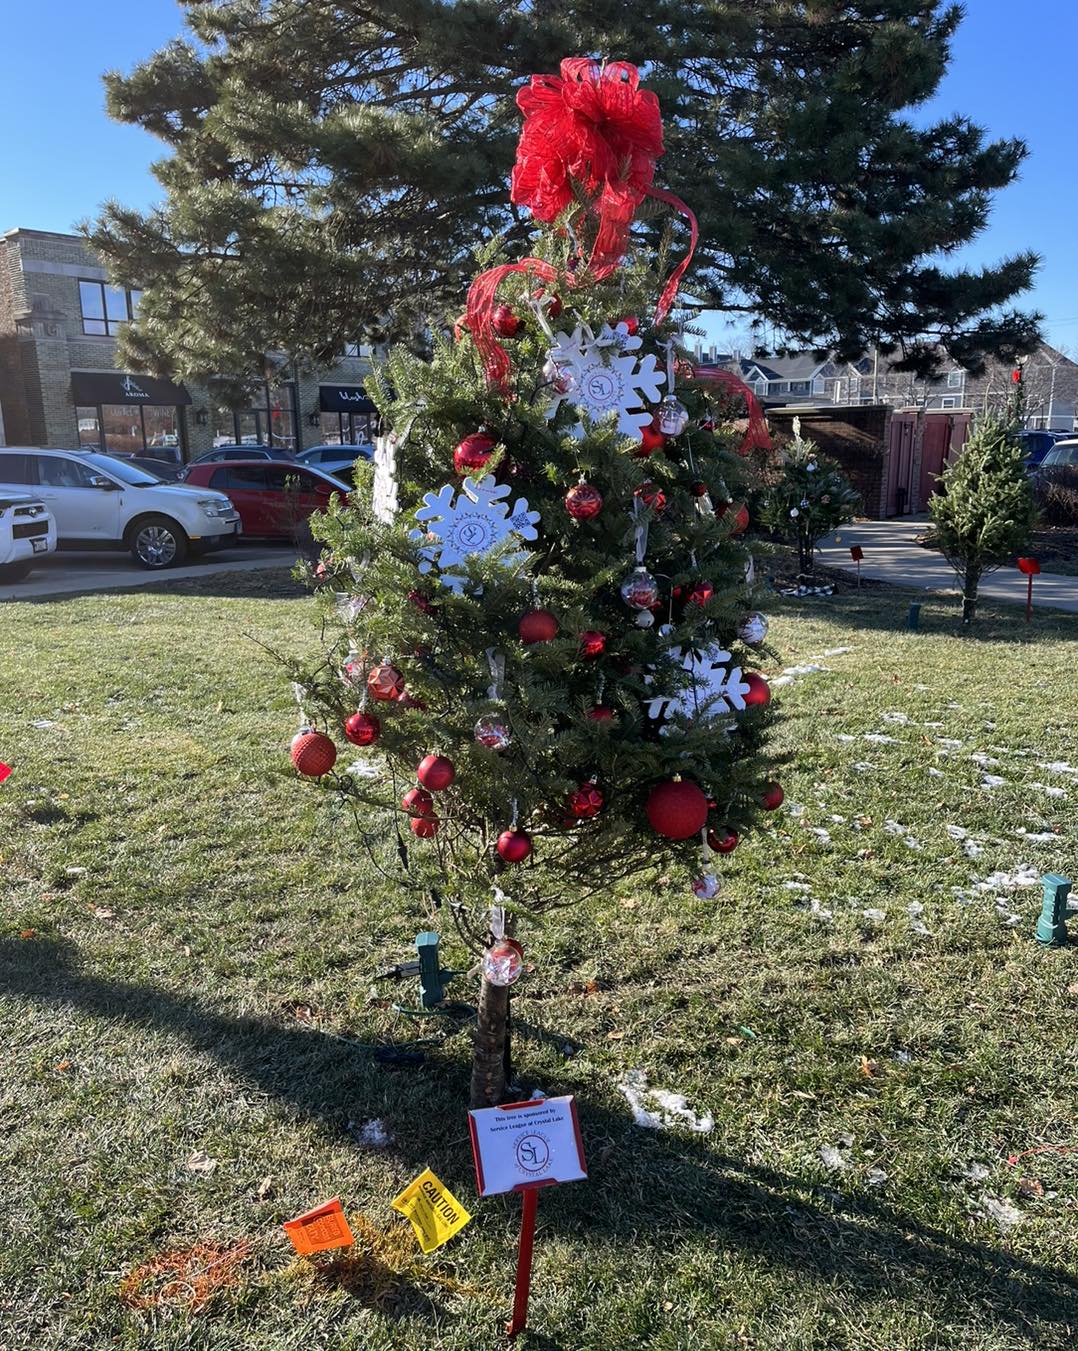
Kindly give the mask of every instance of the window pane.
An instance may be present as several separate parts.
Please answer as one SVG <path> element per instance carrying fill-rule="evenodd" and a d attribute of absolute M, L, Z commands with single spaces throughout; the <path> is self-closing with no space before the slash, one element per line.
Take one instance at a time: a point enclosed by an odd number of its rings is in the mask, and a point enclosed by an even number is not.
<path fill-rule="evenodd" d="M 108 453 L 132 455 L 142 453 L 144 446 L 141 419 L 141 410 L 138 406 L 104 405 L 102 411 L 105 448 Z"/>
<path fill-rule="evenodd" d="M 254 412 L 242 412 L 235 415 L 235 428 L 238 443 L 246 445 L 262 445 L 258 415 Z"/>
<path fill-rule="evenodd" d="M 42 484 L 53 487 L 80 488 L 90 488 L 93 471 L 88 467 L 75 460 L 62 457 L 41 456 L 37 457 L 39 479 Z"/>
<path fill-rule="evenodd" d="M 232 470 L 226 467 L 213 472 L 209 481 L 209 486 L 217 490 L 222 490 L 226 488 L 234 486 L 232 479 Z"/>
<path fill-rule="evenodd" d="M 267 489 L 267 470 L 254 466 L 235 465 L 230 470 L 230 487 L 234 489 L 246 489 L 259 491 Z"/>
<path fill-rule="evenodd" d="M 31 457 L 21 454 L 4 453 L 0 452 L 0 483 L 11 484 L 29 484 L 36 481 L 31 471 Z"/>
<path fill-rule="evenodd" d="M 133 290 L 128 292 L 131 317 L 135 317 L 137 314 L 142 295 L 141 290 Z"/>
<path fill-rule="evenodd" d="M 267 387 L 269 408 L 274 409 L 291 409 L 293 405 L 293 386 L 288 382 Z"/>
<path fill-rule="evenodd" d="M 79 440 L 79 446 L 88 449 L 102 449 L 100 426 L 98 419 L 98 410 L 93 407 L 78 407 L 76 411 Z"/>
<path fill-rule="evenodd" d="M 82 315 L 84 319 L 103 319 L 105 315 L 102 286 L 97 282 L 80 281 L 79 286 Z"/>
<path fill-rule="evenodd" d="M 179 437 L 176 408 L 169 406 L 143 406 L 142 411 L 144 422 L 147 452 L 160 459 L 179 461 Z"/>
<path fill-rule="evenodd" d="M 272 446 L 288 449 L 293 449 L 295 445 L 294 423 L 292 411 L 283 411 L 273 410 L 270 414 L 270 438 L 269 442 Z"/>
<path fill-rule="evenodd" d="M 106 286 L 105 291 L 106 314 L 109 320 L 115 322 L 122 322 L 128 319 L 126 293 L 122 289 L 110 286 Z"/>
<path fill-rule="evenodd" d="M 327 413 L 323 412 L 320 416 L 320 438 L 322 444 L 333 445 L 340 444 L 344 438 L 342 436 L 341 415 L 337 413 Z"/>

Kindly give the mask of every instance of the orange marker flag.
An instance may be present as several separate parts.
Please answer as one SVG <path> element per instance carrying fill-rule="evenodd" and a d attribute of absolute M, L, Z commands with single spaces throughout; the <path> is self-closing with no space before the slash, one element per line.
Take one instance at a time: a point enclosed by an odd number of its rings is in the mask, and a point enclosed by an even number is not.
<path fill-rule="evenodd" d="M 287 1222 L 282 1226 L 297 1252 L 302 1255 L 309 1255 L 324 1250 L 350 1246 L 355 1240 L 343 1212 L 339 1197 Z"/>

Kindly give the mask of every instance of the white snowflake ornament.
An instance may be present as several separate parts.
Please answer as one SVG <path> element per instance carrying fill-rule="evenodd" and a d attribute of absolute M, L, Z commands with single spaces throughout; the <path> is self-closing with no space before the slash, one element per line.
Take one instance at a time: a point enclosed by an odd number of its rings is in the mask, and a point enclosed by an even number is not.
<path fill-rule="evenodd" d="M 414 540 L 427 541 L 421 551 L 420 573 L 429 573 L 437 566 L 442 584 L 454 591 L 462 591 L 467 581 L 465 574 L 454 570 L 469 556 L 485 553 L 512 536 L 528 541 L 536 540 L 540 512 L 529 509 L 528 499 L 520 498 L 511 505 L 504 500 L 511 491 L 510 485 L 498 484 L 492 474 L 478 481 L 466 477 L 459 490 L 452 484 L 445 485 L 436 493 L 427 493 L 414 518 L 425 527 L 411 533 Z M 527 554 L 523 551 L 503 557 L 506 567 L 517 566 L 526 560 Z"/>
<path fill-rule="evenodd" d="M 581 323 L 571 334 L 557 333 L 550 357 L 567 387 L 563 393 L 559 388 L 547 414 L 549 421 L 554 418 L 563 400 L 567 400 L 592 422 L 600 422 L 612 416 L 616 416 L 618 432 L 639 440 L 643 428 L 651 423 L 653 414 L 644 408 L 645 403 L 658 401 L 666 376 L 652 353 L 640 358 L 625 353 L 635 352 L 642 340 L 628 332 L 623 323 L 612 329 L 605 324 L 597 339 L 587 325 Z"/>
<path fill-rule="evenodd" d="M 716 644 L 697 650 L 672 647 L 668 655 L 691 675 L 691 682 L 671 694 L 657 696 L 648 703 L 647 712 L 652 719 L 681 717 L 693 722 L 706 722 L 734 711 L 743 711 L 746 705 L 744 697 L 750 687 L 743 678 L 741 667 L 731 664 L 733 655 Z M 673 729 L 663 728 L 664 733 Z"/>

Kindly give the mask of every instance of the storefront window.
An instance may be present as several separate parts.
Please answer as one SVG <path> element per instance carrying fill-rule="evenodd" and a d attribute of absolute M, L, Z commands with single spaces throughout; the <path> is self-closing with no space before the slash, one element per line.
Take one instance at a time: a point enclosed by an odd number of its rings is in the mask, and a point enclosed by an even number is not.
<path fill-rule="evenodd" d="M 145 443 L 146 451 L 157 458 L 171 460 L 180 460 L 180 443 L 178 419 L 178 411 L 175 407 L 161 406 L 149 406 L 142 409 Z"/>
<path fill-rule="evenodd" d="M 100 430 L 99 411 L 96 407 L 77 407 L 76 412 L 79 442 L 80 448 L 95 450 L 103 449 Z"/>
<path fill-rule="evenodd" d="M 324 412 L 320 416 L 320 427 L 321 443 L 326 445 L 347 444 L 369 444 L 373 440 L 375 416 L 371 415 Z"/>
<path fill-rule="evenodd" d="M 137 405 L 103 405 L 101 410 L 105 452 L 132 455 L 141 453 L 144 447 L 142 431 L 141 415 L 142 409 Z"/>
<path fill-rule="evenodd" d="M 79 448 L 126 456 L 147 455 L 159 459 L 180 462 L 181 456 L 178 407 L 173 406 L 107 405 L 76 407 Z"/>
<path fill-rule="evenodd" d="M 84 334 L 95 336 L 115 336 L 119 331 L 121 325 L 136 315 L 142 291 L 128 291 L 97 281 L 79 281 L 81 308 Z"/>
<path fill-rule="evenodd" d="M 297 445 L 293 385 L 286 383 L 274 386 L 264 385 L 260 387 L 256 398 L 248 408 L 233 410 L 216 410 L 214 426 L 214 445 L 237 444 L 270 446 L 293 450 Z"/>

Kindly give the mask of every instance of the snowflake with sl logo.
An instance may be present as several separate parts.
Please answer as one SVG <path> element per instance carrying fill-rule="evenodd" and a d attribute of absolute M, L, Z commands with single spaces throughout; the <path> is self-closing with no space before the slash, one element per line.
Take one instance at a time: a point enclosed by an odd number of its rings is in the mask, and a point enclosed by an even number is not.
<path fill-rule="evenodd" d="M 672 647 L 668 655 L 691 676 L 691 682 L 670 694 L 658 696 L 650 701 L 647 710 L 652 719 L 681 717 L 691 721 L 705 721 L 746 708 L 744 696 L 750 690 L 739 666 L 731 665 L 733 655 L 716 644 L 697 650 Z"/>
<path fill-rule="evenodd" d="M 629 333 L 625 323 L 613 327 L 604 324 L 597 338 L 586 324 L 578 325 L 572 334 L 558 333 L 549 356 L 562 378 L 547 418 L 553 419 L 564 399 L 575 406 L 592 422 L 616 416 L 618 431 L 639 440 L 643 428 L 652 422 L 653 412 L 644 408 L 645 402 L 656 402 L 666 378 L 652 353 L 641 358 L 636 355 L 642 339 Z"/>
<path fill-rule="evenodd" d="M 530 542 L 538 537 L 536 527 L 541 513 L 530 509 L 526 498 L 517 499 L 511 506 L 505 499 L 511 492 L 510 486 L 499 484 L 491 474 L 481 480 L 465 479 L 459 492 L 453 484 L 444 485 L 439 491 L 426 494 L 414 518 L 425 527 L 413 532 L 412 538 L 423 543 L 419 572 L 430 573 L 437 566 L 442 584 L 454 591 L 462 591 L 467 581 L 466 574 L 454 570 L 469 556 L 486 553 L 511 536 Z M 509 568 L 526 561 L 526 551 L 504 555 L 502 562 Z"/>

